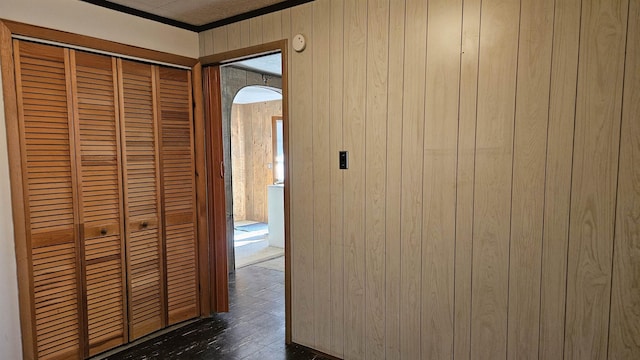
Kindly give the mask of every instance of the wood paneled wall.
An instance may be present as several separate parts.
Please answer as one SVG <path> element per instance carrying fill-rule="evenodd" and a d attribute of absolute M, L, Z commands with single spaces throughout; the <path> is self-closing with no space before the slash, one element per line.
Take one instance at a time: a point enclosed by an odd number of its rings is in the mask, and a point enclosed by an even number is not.
<path fill-rule="evenodd" d="M 290 52 L 290 160 L 293 341 L 342 358 L 469 359 L 525 358 L 640 359 L 640 76 L 640 0 L 320 0 L 200 33 L 201 56 L 304 34 L 309 42 L 304 53 Z M 350 151 L 350 169 L 338 171 L 338 149 Z"/>
<path fill-rule="evenodd" d="M 268 223 L 268 209 L 267 186 L 274 183 L 273 168 L 268 165 L 273 166 L 272 121 L 272 116 L 282 116 L 282 100 L 244 104 L 233 104 L 231 112 L 231 139 L 233 206 L 234 220 L 250 220 Z"/>

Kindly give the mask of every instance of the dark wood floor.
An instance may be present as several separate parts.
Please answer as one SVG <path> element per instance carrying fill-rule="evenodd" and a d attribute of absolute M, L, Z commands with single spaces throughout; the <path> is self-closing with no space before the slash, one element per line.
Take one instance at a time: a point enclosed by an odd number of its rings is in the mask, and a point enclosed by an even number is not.
<path fill-rule="evenodd" d="M 286 346 L 284 342 L 285 330 L 284 286 L 284 272 L 262 267 L 258 265 L 252 265 L 237 270 L 235 276 L 229 276 L 230 313 L 216 314 L 209 318 L 198 320 L 181 328 L 152 339 L 105 358 L 110 360 L 157 359 L 245 359 L 276 360 L 285 359 L 292 360 L 315 359 L 326 359 L 302 347 L 294 345 Z"/>

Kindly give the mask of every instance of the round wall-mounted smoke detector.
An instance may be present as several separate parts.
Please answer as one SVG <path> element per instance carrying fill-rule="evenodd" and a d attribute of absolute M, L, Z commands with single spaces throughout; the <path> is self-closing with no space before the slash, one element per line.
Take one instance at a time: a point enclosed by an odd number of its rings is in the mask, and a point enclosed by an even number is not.
<path fill-rule="evenodd" d="M 295 35 L 292 41 L 293 49 L 297 52 L 301 52 L 305 49 L 306 45 L 306 40 L 303 34 L 298 34 L 296 35 Z"/>

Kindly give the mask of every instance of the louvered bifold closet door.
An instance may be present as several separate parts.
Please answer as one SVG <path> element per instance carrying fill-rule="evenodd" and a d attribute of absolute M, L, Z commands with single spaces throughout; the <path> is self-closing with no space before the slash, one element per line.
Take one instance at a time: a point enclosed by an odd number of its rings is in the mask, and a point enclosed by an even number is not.
<path fill-rule="evenodd" d="M 162 184 L 165 233 L 168 312 L 168 323 L 172 324 L 198 316 L 199 310 L 198 264 L 196 236 L 195 183 L 195 172 L 190 71 L 166 68 L 159 68 L 159 95 L 160 111 Z"/>
<path fill-rule="evenodd" d="M 80 256 L 77 221 L 77 201 L 74 190 L 76 186 L 74 137 L 70 120 L 71 102 L 69 76 L 69 51 L 61 48 L 15 40 L 14 47 L 17 91 L 19 107 L 22 166 L 24 183 L 27 226 L 27 244 L 31 251 L 32 310 L 35 320 L 36 353 L 39 359 L 83 358 L 82 331 L 84 327 L 81 308 Z"/>
<path fill-rule="evenodd" d="M 80 52 L 71 50 L 72 83 L 74 91 L 75 129 L 79 150 L 78 163 L 81 237 L 84 248 L 84 278 L 86 285 L 87 331 L 90 356 L 127 342 L 124 257 L 124 228 L 122 206 L 122 185 L 119 136 L 116 59 L 111 57 Z"/>
<path fill-rule="evenodd" d="M 155 66 L 129 61 L 119 60 L 119 67 L 122 153 L 123 159 L 125 216 L 127 224 L 127 258 L 129 318 L 130 340 L 135 339 L 161 328 L 165 325 L 166 295 L 164 284 L 164 269 L 160 195 L 160 181 L 157 133 L 156 70 Z"/>

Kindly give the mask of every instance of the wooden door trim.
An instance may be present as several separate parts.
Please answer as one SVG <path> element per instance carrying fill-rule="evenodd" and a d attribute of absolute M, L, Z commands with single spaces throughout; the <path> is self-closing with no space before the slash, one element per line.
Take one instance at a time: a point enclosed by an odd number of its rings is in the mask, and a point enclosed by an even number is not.
<path fill-rule="evenodd" d="M 288 345 L 292 342 L 291 285 L 291 271 L 290 216 L 290 190 L 289 167 L 289 117 L 288 94 L 288 40 L 284 39 L 263 44 L 212 55 L 200 58 L 200 64 L 203 66 L 208 65 L 215 66 L 247 58 L 280 51 L 282 59 L 282 85 L 283 107 L 282 115 L 283 125 L 283 144 L 285 161 L 284 168 L 284 218 L 285 224 L 284 228 L 285 238 L 285 340 Z M 221 247 L 223 244 L 226 251 L 226 234 L 223 233 L 221 237 L 213 239 L 214 243 Z M 218 126 L 221 131 L 221 110 L 218 110 L 217 115 L 220 118 Z M 207 142 L 211 143 L 212 140 L 210 132 L 207 132 Z M 205 83 L 205 92 L 210 90 L 210 84 Z M 211 264 L 215 260 L 211 258 L 209 260 Z M 220 100 L 220 92 L 218 91 L 218 100 Z M 208 225 L 213 229 L 211 221 Z M 210 98 L 208 96 L 206 103 L 208 103 Z M 220 144 L 220 151 L 222 151 L 222 144 Z M 209 111 L 206 116 L 210 116 Z M 217 89 L 220 89 L 219 84 Z"/>
<path fill-rule="evenodd" d="M 220 77 L 219 66 L 205 69 L 204 78 L 204 91 L 206 98 L 205 104 L 207 121 L 206 122 L 207 185 L 208 203 L 208 225 L 211 230 L 209 234 L 209 261 L 211 274 L 210 281 L 210 289 L 211 293 L 210 304 L 210 310 L 217 312 L 225 312 L 229 310 L 228 295 L 228 277 L 227 258 L 226 225 L 224 170 L 222 142 L 222 121 L 220 96 L 210 90 L 220 88 Z"/>
<path fill-rule="evenodd" d="M 208 220 L 207 171 L 207 153 L 205 119 L 203 101 L 204 97 L 203 92 L 203 83 L 202 66 L 198 63 L 192 68 L 193 109 L 194 137 L 196 176 L 196 193 L 198 252 L 198 257 L 200 292 L 200 312 L 201 316 L 208 316 L 212 310 L 211 304 L 212 294 L 212 289 L 210 284 L 209 241 L 209 233 L 213 231 L 212 227 L 210 232 Z"/>
<path fill-rule="evenodd" d="M 24 201 L 25 192 L 23 184 L 21 147 L 20 139 L 17 90 L 13 53 L 12 35 L 10 30 L 4 23 L 0 22 L 0 62 L 2 77 L 5 122 L 8 150 L 9 172 L 11 187 L 12 210 L 15 244 L 17 272 L 18 294 L 23 358 L 32 359 L 37 355 L 35 336 L 35 312 L 32 306 L 33 302 L 32 279 L 30 272 L 31 255 L 27 237 L 27 226 L 26 211 Z"/>
<path fill-rule="evenodd" d="M 77 86 L 75 55 L 75 50 L 65 49 L 65 69 L 67 105 L 68 116 L 67 120 L 69 132 L 69 137 L 72 197 L 74 205 L 75 241 L 75 245 L 78 252 L 76 258 L 77 297 L 79 311 L 78 318 L 78 332 L 81 337 L 79 344 L 80 352 L 85 358 L 89 356 L 89 350 L 88 307 L 86 290 L 87 286 L 86 275 L 86 265 L 84 235 L 84 217 L 79 208 L 83 202 L 81 170 L 80 162 L 81 156 L 79 116 L 77 93 L 72 90 Z"/>
<path fill-rule="evenodd" d="M 214 65 L 220 65 L 226 63 L 242 60 L 242 59 L 256 57 L 277 51 L 281 51 L 284 56 L 287 40 L 285 39 L 267 43 L 220 53 L 202 57 L 199 60 L 203 66 Z M 283 55 L 283 89 L 284 87 L 284 76 L 286 71 Z"/>

